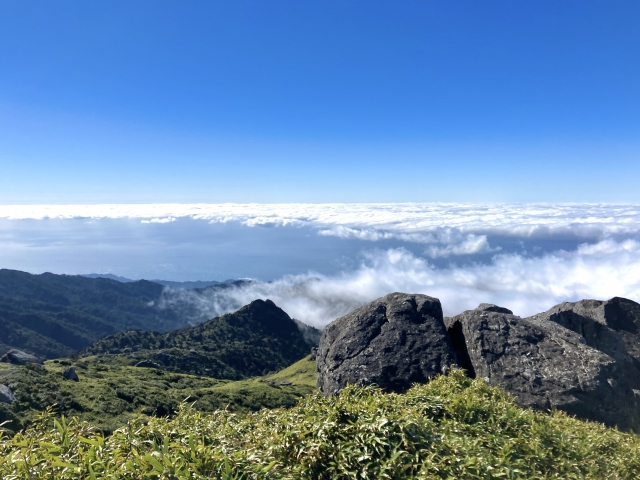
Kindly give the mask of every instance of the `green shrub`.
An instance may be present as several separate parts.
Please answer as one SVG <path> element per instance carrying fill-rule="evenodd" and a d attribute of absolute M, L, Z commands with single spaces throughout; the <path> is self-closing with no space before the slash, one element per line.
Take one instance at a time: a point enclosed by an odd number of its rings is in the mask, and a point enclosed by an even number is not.
<path fill-rule="evenodd" d="M 293 408 L 233 414 L 223 409 L 210 413 L 199 412 L 184 403 L 173 418 L 135 417 L 124 427 L 105 437 L 88 424 L 75 420 L 55 420 L 50 412 L 44 414 L 27 430 L 0 442 L 0 477 L 4 479 L 200 479 L 211 478 L 234 479 L 347 479 L 409 478 L 462 479 L 551 479 L 634 479 L 640 477 L 640 438 L 633 434 L 622 433 L 595 423 L 576 420 L 561 413 L 543 414 L 518 407 L 511 396 L 478 380 L 469 380 L 461 371 L 454 371 L 448 376 L 438 378 L 426 385 L 416 385 L 404 395 L 385 394 L 375 388 L 349 387 L 338 397 L 325 397 L 320 394 L 309 395 Z"/>

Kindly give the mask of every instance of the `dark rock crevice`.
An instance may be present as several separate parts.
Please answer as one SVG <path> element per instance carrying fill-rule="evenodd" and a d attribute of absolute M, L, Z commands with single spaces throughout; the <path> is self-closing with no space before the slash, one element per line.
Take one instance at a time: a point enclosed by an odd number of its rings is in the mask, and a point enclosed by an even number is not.
<path fill-rule="evenodd" d="M 465 337 L 462 328 L 462 324 L 459 322 L 454 322 L 447 330 L 457 361 L 457 365 L 466 371 L 467 375 L 471 378 L 476 378 L 475 369 L 471 361 L 467 347 Z"/>

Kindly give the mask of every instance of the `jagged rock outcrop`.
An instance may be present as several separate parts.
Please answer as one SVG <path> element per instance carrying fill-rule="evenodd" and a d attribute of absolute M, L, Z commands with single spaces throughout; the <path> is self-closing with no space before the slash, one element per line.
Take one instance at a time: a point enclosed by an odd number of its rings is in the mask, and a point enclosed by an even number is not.
<path fill-rule="evenodd" d="M 12 404 L 15 400 L 15 398 L 11 390 L 7 385 L 1 384 L 0 385 L 0 403 L 7 403 Z"/>
<path fill-rule="evenodd" d="M 4 355 L 0 358 L 0 362 L 9 363 L 17 365 L 21 365 L 29 363 L 41 363 L 40 359 L 35 356 L 22 351 L 17 349 L 11 349 Z"/>
<path fill-rule="evenodd" d="M 470 375 L 484 378 L 489 384 L 501 387 L 515 396 L 521 405 L 543 409 L 557 408 L 579 417 L 599 421 L 625 429 L 639 427 L 640 406 L 636 395 L 638 372 L 633 363 L 623 356 L 615 357 L 589 345 L 583 336 L 543 317 L 524 319 L 508 313 L 507 309 L 500 310 L 482 305 L 477 309 L 464 312 L 457 316 L 445 319 L 460 365 L 468 370 Z"/>
<path fill-rule="evenodd" d="M 445 371 L 447 367 L 455 362 L 455 356 L 443 320 L 441 304 L 439 300 L 425 295 L 393 293 L 372 302 L 333 322 L 324 329 L 317 352 L 318 387 L 326 394 L 339 393 L 348 383 L 375 384 L 388 391 L 405 391 L 415 382 L 426 382 L 432 377 Z"/>
<path fill-rule="evenodd" d="M 317 353 L 318 386 L 326 394 L 338 393 L 347 383 L 376 384 L 389 391 L 404 391 L 414 382 L 424 382 L 453 364 L 465 369 L 471 377 L 478 377 L 513 394 L 521 405 L 538 409 L 559 409 L 583 419 L 590 419 L 623 429 L 640 429 L 640 303 L 617 297 L 607 301 L 586 300 L 558 305 L 546 312 L 524 319 L 514 315 L 510 309 L 487 303 L 454 317 L 443 319 L 439 300 L 427 296 L 396 293 L 378 299 L 333 322 L 324 330 Z"/>
<path fill-rule="evenodd" d="M 566 302 L 553 307 L 547 311 L 528 318 L 528 320 L 536 322 L 552 321 L 581 335 L 588 345 L 601 351 L 619 360 L 627 361 L 629 354 L 640 363 L 640 304 L 628 299 L 615 297 L 607 301 L 591 300 L 582 300 L 578 302 Z"/>
<path fill-rule="evenodd" d="M 73 366 L 69 366 L 64 370 L 62 374 L 65 379 L 78 382 L 79 378 Z"/>

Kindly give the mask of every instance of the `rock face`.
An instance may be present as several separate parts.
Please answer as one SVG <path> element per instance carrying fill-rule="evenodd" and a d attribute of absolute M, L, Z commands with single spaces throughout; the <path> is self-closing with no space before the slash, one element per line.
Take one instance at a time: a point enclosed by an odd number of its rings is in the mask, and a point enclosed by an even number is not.
<path fill-rule="evenodd" d="M 615 356 L 589 345 L 593 340 L 587 341 L 582 335 L 544 317 L 524 319 L 508 313 L 508 309 L 489 308 L 482 304 L 478 309 L 464 312 L 458 316 L 446 319 L 446 324 L 460 364 L 472 376 L 483 378 L 490 384 L 501 387 L 515 396 L 521 405 L 542 409 L 557 408 L 579 417 L 598 421 L 625 429 L 639 426 L 640 405 L 634 391 L 638 389 L 638 372 L 625 351 L 620 351 L 614 337 L 606 336 L 605 350 L 621 354 Z"/>
<path fill-rule="evenodd" d="M 338 393 L 347 383 L 376 384 L 389 391 L 404 391 L 414 382 L 425 382 L 453 363 L 465 369 L 469 376 L 480 378 L 513 394 L 521 405 L 537 409 L 559 409 L 583 419 L 590 419 L 623 429 L 640 430 L 640 303 L 617 297 L 607 301 L 587 300 L 557 305 L 546 312 L 524 319 L 514 315 L 510 309 L 490 304 L 482 304 L 477 308 L 443 320 L 439 300 L 426 296 L 395 293 L 379 299 L 335 321 L 325 328 L 317 353 L 318 385 L 325 394 Z"/>
<path fill-rule="evenodd" d="M 617 359 L 627 361 L 629 354 L 640 363 L 640 304 L 628 299 L 615 297 L 607 301 L 591 300 L 584 300 L 572 303 L 566 302 L 555 306 L 545 312 L 528 318 L 528 320 L 536 322 L 552 321 L 581 335 L 588 345 L 601 351 Z"/>
<path fill-rule="evenodd" d="M 12 392 L 9 388 L 9 387 L 3 384 L 0 384 L 0 403 L 12 403 L 16 400 Z"/>
<path fill-rule="evenodd" d="M 74 368 L 75 367 L 70 366 L 65 369 L 62 374 L 65 379 L 74 381 L 78 382 L 79 378 Z"/>
<path fill-rule="evenodd" d="M 333 322 L 324 329 L 317 352 L 318 387 L 326 394 L 339 393 L 348 383 L 375 384 L 386 390 L 400 392 L 408 389 L 415 382 L 425 382 L 435 375 L 446 371 L 448 366 L 455 363 L 455 355 L 443 321 L 442 310 L 439 300 L 425 295 L 393 293 L 372 302 Z"/>
<path fill-rule="evenodd" d="M 29 363 L 41 363 L 39 359 L 33 355 L 27 353 L 17 349 L 13 349 L 8 351 L 5 355 L 0 358 L 0 362 L 10 363 L 12 364 L 21 365 Z"/>

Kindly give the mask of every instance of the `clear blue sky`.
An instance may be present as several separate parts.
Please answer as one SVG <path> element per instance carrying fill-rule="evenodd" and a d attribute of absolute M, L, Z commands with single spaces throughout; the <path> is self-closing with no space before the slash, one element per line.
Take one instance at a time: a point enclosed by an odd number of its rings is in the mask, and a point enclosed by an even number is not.
<path fill-rule="evenodd" d="M 12 0 L 0 2 L 0 203 L 296 202 L 467 201 L 581 201 L 640 202 L 640 1 L 315 1 L 28 1 Z"/>

